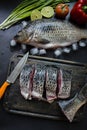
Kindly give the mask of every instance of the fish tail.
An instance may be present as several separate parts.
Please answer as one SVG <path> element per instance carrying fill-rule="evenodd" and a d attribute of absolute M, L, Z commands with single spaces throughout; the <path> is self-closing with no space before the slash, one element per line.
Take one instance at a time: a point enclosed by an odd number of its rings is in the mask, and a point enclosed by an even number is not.
<path fill-rule="evenodd" d="M 87 102 L 87 92 L 86 94 L 87 90 L 87 84 L 85 84 L 80 91 L 80 92 L 75 95 L 74 98 L 70 99 L 71 100 L 59 101 L 59 105 L 65 115 L 70 122 L 72 122 L 75 116 L 77 111 Z"/>
<path fill-rule="evenodd" d="M 70 122 L 72 122 L 77 112 L 80 108 L 82 106 L 86 103 L 86 100 L 82 101 L 79 99 L 77 94 L 76 93 L 75 97 L 69 100 L 65 101 L 59 101 L 59 105 L 61 108 L 64 114 Z"/>

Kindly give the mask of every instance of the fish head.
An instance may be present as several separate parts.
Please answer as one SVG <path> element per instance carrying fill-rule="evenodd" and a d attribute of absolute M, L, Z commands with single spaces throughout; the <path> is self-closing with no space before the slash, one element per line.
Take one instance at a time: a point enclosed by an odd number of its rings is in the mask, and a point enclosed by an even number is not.
<path fill-rule="evenodd" d="M 14 40 L 18 43 L 29 43 L 31 41 L 32 37 L 32 32 L 27 32 L 27 30 L 23 29 L 17 33 L 14 37 Z"/>

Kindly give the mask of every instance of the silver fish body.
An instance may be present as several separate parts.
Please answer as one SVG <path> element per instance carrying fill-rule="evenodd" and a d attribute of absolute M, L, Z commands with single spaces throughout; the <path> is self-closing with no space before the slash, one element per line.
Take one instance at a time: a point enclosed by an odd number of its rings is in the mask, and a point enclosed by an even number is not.
<path fill-rule="evenodd" d="M 78 27 L 73 24 L 70 23 L 70 22 L 63 20 L 55 20 L 51 19 L 47 20 L 46 19 L 44 20 L 40 20 L 33 22 L 29 25 L 28 24 L 25 28 L 18 32 L 18 33 L 14 38 L 16 42 L 23 43 L 34 46 L 39 48 L 50 49 L 55 48 L 68 46 L 75 42 L 76 42 L 84 38 L 87 38 L 87 29 L 81 28 Z"/>
<path fill-rule="evenodd" d="M 70 122 L 72 122 L 78 110 L 86 103 L 87 103 L 87 83 L 81 88 L 80 92 L 75 95 L 75 97 L 69 100 L 67 100 L 59 101 L 58 103 L 62 110 L 65 115 Z"/>

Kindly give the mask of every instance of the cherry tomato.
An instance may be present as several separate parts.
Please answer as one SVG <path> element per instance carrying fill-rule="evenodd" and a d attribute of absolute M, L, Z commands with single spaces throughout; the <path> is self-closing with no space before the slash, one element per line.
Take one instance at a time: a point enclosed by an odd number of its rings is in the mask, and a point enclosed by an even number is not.
<path fill-rule="evenodd" d="M 69 8 L 67 4 L 58 4 L 55 9 L 56 16 L 58 16 L 60 18 L 64 18 L 68 15 L 69 11 Z"/>

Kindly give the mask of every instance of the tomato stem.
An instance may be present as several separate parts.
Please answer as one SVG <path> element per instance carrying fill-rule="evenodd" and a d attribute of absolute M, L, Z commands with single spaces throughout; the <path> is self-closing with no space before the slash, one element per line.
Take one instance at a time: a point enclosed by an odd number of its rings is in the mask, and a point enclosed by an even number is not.
<path fill-rule="evenodd" d="M 65 4 L 65 5 L 61 7 L 62 11 L 66 6 L 70 6 L 68 5 Z"/>

